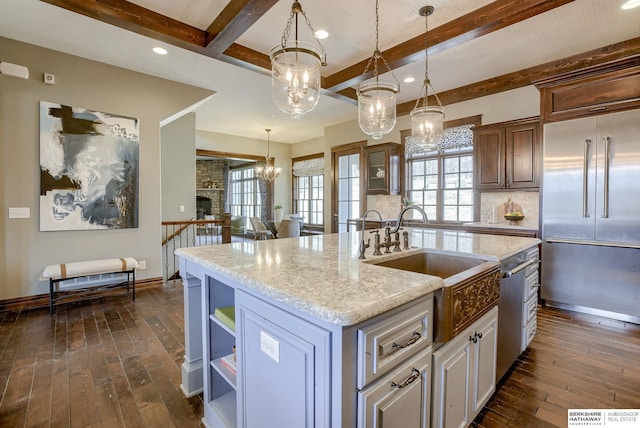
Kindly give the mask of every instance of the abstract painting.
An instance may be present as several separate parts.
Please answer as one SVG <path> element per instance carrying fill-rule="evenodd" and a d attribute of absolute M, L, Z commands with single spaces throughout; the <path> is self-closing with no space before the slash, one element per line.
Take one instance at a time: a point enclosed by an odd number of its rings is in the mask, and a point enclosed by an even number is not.
<path fill-rule="evenodd" d="M 52 231 L 134 228 L 138 227 L 139 147 L 139 120 L 134 118 L 40 101 L 40 174 L 41 178 L 40 201 L 40 231 Z"/>

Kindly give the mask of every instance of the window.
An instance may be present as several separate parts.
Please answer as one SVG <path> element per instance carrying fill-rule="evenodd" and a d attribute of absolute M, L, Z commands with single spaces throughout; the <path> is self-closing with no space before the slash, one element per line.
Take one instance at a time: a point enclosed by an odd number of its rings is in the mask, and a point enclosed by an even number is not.
<path fill-rule="evenodd" d="M 294 177 L 294 204 L 296 213 L 304 217 L 305 221 L 310 225 L 322 226 L 324 213 L 323 208 L 324 195 L 323 194 L 323 187 L 324 174 L 299 177 Z"/>
<path fill-rule="evenodd" d="M 313 227 L 323 227 L 324 223 L 324 155 L 321 153 L 318 154 L 292 159 L 293 187 L 293 212 L 303 217 L 306 225 Z"/>
<path fill-rule="evenodd" d="M 253 167 L 230 170 L 230 209 L 232 216 L 257 217 L 261 216 L 262 199 L 260 195 L 258 180 L 254 173 Z"/>
<path fill-rule="evenodd" d="M 407 154 L 407 189 L 406 194 L 410 201 L 424 209 L 428 216 L 429 221 L 440 222 L 472 222 L 474 218 L 473 173 L 473 158 L 472 135 L 469 127 L 466 137 L 453 143 L 438 151 Z M 417 211 L 407 212 L 413 219 L 420 220 L 422 216 Z M 461 132 L 453 132 L 457 138 Z"/>

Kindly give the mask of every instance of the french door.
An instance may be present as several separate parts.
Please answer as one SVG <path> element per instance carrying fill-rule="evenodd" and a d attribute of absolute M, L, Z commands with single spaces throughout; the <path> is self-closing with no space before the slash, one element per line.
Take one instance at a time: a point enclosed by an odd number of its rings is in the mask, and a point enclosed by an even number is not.
<path fill-rule="evenodd" d="M 360 217 L 362 204 L 360 199 L 361 195 L 362 182 L 361 177 L 361 148 L 366 145 L 366 141 L 359 142 L 332 148 L 332 169 L 333 173 L 332 188 L 332 213 L 333 211 L 331 231 L 334 233 L 344 232 L 348 231 L 347 220 Z"/>

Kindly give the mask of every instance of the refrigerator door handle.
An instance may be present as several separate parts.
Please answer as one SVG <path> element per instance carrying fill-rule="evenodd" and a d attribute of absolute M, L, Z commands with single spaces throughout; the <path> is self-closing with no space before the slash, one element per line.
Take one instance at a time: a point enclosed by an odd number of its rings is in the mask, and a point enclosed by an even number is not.
<path fill-rule="evenodd" d="M 602 218 L 609 218 L 609 187 L 610 153 L 610 149 L 611 137 L 604 137 L 603 140 L 605 146 L 604 173 L 604 198 Z"/>
<path fill-rule="evenodd" d="M 589 150 L 592 140 L 590 139 L 586 139 L 584 145 L 584 150 L 583 173 L 583 214 L 583 218 L 589 218 L 588 205 L 588 180 L 589 158 Z"/>
<path fill-rule="evenodd" d="M 559 238 L 547 238 L 543 241 L 548 244 L 552 244 L 556 243 L 563 244 L 571 244 L 580 245 L 597 246 L 612 247 L 627 248 L 640 249 L 640 243 L 633 243 L 605 241 L 579 240 Z"/>

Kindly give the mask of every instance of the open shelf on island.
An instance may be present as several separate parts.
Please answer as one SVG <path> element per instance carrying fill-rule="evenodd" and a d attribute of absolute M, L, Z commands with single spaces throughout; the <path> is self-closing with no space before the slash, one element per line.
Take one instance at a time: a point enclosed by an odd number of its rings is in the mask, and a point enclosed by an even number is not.
<path fill-rule="evenodd" d="M 221 358 L 216 358 L 210 362 L 211 366 L 236 390 L 236 374 L 232 373 L 221 361 Z"/>

